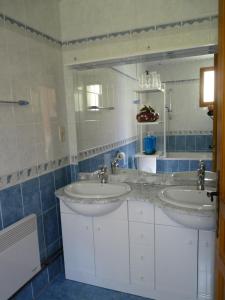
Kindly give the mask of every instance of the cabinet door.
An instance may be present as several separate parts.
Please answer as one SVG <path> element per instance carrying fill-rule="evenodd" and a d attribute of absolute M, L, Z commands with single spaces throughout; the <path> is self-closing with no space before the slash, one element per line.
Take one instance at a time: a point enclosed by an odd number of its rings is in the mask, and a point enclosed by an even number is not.
<path fill-rule="evenodd" d="M 84 279 L 88 276 L 95 276 L 94 254 L 93 231 L 92 218 L 79 215 L 75 214 L 67 214 L 61 213 L 62 231 L 64 251 L 65 269 L 67 278 L 76 280 L 78 275 L 82 279 Z"/>
<path fill-rule="evenodd" d="M 154 225 L 152 224 L 133 222 L 129 222 L 130 244 L 130 266 L 131 282 L 132 284 L 143 285 L 150 289 L 154 289 Z"/>
<path fill-rule="evenodd" d="M 153 289 L 154 287 L 154 248 L 152 247 L 139 244 L 131 244 L 130 247 L 130 262 L 131 282 L 132 284 L 143 285 L 147 286 L 148 288 Z"/>
<path fill-rule="evenodd" d="M 154 223 L 154 207 L 151 203 L 147 203 L 140 201 L 128 201 L 129 219 L 129 221 L 140 222 L 150 223 Z"/>
<path fill-rule="evenodd" d="M 176 295 L 180 295 L 182 300 L 182 296 L 191 298 L 195 300 L 197 293 L 197 230 L 160 225 L 156 225 L 156 230 L 155 234 L 156 242 L 155 250 L 156 260 L 156 289 L 160 292 L 167 292 Z"/>
<path fill-rule="evenodd" d="M 123 220 L 118 220 L 103 218 L 94 218 L 94 229 L 95 251 L 96 273 L 96 277 L 101 280 L 102 279 L 109 279 L 115 282 L 125 283 L 129 283 L 129 254 L 128 231 L 128 222 Z"/>
<path fill-rule="evenodd" d="M 199 233 L 199 250 L 198 271 L 198 296 L 201 297 L 205 297 L 211 299 L 213 299 L 214 286 L 214 267 L 215 245 L 215 232 L 211 231 L 206 231 L 200 230 Z"/>

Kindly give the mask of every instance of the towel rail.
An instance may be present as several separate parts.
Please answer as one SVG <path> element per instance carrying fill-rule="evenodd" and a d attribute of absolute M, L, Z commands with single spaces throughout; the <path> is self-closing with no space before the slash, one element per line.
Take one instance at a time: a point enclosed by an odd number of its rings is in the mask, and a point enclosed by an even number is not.
<path fill-rule="evenodd" d="M 29 104 L 30 103 L 26 100 L 11 101 L 4 100 L 0 100 L 0 104 L 17 104 L 21 106 L 24 106 Z"/>

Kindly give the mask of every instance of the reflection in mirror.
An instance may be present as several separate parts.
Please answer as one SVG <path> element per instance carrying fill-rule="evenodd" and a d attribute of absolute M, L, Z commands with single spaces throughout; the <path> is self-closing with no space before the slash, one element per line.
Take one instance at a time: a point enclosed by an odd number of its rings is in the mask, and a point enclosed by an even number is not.
<path fill-rule="evenodd" d="M 123 166 L 138 167 L 149 172 L 168 172 L 197 170 L 199 159 L 205 159 L 207 163 L 207 168 L 211 169 L 212 121 L 207 114 L 207 109 L 199 106 L 200 76 L 200 69 L 213 65 L 213 55 L 199 56 L 164 60 L 155 62 L 147 61 L 129 64 L 123 64 L 93 69 L 79 70 L 73 70 L 77 134 L 78 140 L 78 151 L 80 155 L 80 160 L 99 155 L 99 161 L 92 167 L 97 169 L 99 163 L 108 163 L 117 150 L 124 150 L 127 155 Z M 150 123 L 141 124 L 136 118 L 137 114 L 146 110 L 151 113 Z M 146 136 L 151 140 L 156 140 L 155 149 L 146 151 Z M 158 80 L 156 88 L 152 86 L 151 76 Z M 148 88 L 143 82 L 143 76 L 147 76 Z M 159 87 L 160 92 L 151 92 Z M 161 89 L 165 86 L 165 92 Z M 111 110 L 103 108 L 112 108 Z"/>

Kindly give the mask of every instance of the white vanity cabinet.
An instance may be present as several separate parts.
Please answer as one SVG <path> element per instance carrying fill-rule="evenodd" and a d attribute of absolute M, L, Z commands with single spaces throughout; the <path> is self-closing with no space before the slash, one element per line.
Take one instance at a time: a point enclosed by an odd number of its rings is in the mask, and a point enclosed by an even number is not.
<path fill-rule="evenodd" d="M 155 213 L 155 249 L 156 279 L 156 290 L 162 295 L 173 295 L 175 300 L 176 299 L 196 299 L 197 295 L 197 277 L 198 239 L 198 231 L 193 229 L 189 229 L 182 226 L 173 221 L 165 215 L 165 214 L 160 208 L 156 208 Z"/>
<path fill-rule="evenodd" d="M 200 230 L 199 233 L 199 240 L 198 263 L 198 294 L 199 300 L 202 299 L 214 299 L 214 275 L 215 245 L 215 232 L 213 231 L 206 231 Z"/>
<path fill-rule="evenodd" d="M 116 289 L 117 285 L 129 284 L 129 250 L 128 231 L 127 208 L 127 202 L 125 201 L 116 211 L 101 217 L 87 217 L 77 214 L 71 210 L 61 201 L 60 203 L 64 252 L 66 279 L 69 279 Z"/>
<path fill-rule="evenodd" d="M 130 201 L 128 202 L 129 222 L 129 229 L 130 251 L 130 264 L 131 284 L 135 287 L 139 288 L 142 286 L 146 293 L 154 288 L 154 205 L 144 202 Z"/>
<path fill-rule="evenodd" d="M 172 295 L 173 294 L 178 296 L 185 300 L 184 296 L 188 299 L 195 299 L 197 294 L 197 230 L 161 225 L 156 225 L 155 231 L 156 237 L 156 245 L 155 249 L 156 253 L 156 290 L 163 293 Z"/>
<path fill-rule="evenodd" d="M 128 233 L 127 210 L 127 202 L 124 202 L 122 206 L 117 210 L 110 214 L 100 217 L 93 218 L 94 226 L 94 237 L 95 253 L 96 275 L 97 278 L 102 281 L 108 281 L 121 284 L 129 284 L 129 248 Z"/>
<path fill-rule="evenodd" d="M 73 280 L 158 300 L 213 300 L 213 284 L 214 254 L 213 246 L 215 239 L 215 233 L 210 231 L 200 231 L 187 228 L 173 221 L 159 208 L 148 202 L 130 200 L 124 202 L 117 210 L 100 217 L 86 217 L 73 212 L 60 200 L 65 266 L 66 278 Z"/>
<path fill-rule="evenodd" d="M 69 209 L 61 202 L 60 204 L 61 210 L 62 234 L 63 238 L 64 252 L 65 270 L 66 274 L 66 278 L 73 280 L 83 280 L 83 278 L 93 278 L 95 275 L 95 266 L 94 249 L 94 245 L 92 223 L 92 218 L 82 216 L 74 213 Z"/>

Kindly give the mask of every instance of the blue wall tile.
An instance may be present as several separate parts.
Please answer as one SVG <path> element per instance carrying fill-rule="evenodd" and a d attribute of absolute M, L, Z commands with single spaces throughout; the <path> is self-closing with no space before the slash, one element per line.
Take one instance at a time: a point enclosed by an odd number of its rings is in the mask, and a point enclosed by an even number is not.
<path fill-rule="evenodd" d="M 205 152 L 209 152 L 212 150 L 208 147 L 213 144 L 212 143 L 212 137 L 211 133 L 206 135 L 171 135 L 166 137 L 166 141 L 167 151 L 170 152 L 179 152 L 177 151 L 185 152 L 183 151 L 192 152 L 201 152 L 201 151 Z"/>
<path fill-rule="evenodd" d="M 178 136 L 176 136 L 175 139 L 176 151 L 180 151 L 182 152 L 186 151 L 186 136 L 180 135 Z"/>
<path fill-rule="evenodd" d="M 44 231 L 45 235 L 46 248 L 47 247 L 49 246 L 57 240 L 59 239 L 58 226 L 57 214 L 56 207 L 55 207 L 43 214 Z"/>
<path fill-rule="evenodd" d="M 31 283 L 28 283 L 28 284 L 24 286 L 22 290 L 13 298 L 16 300 L 31 300 L 33 298 L 32 294 L 32 290 Z"/>
<path fill-rule="evenodd" d="M 24 211 L 24 215 L 26 216 L 32 213 L 34 213 L 38 215 L 41 213 L 41 208 L 40 189 L 39 180 L 38 178 L 34 178 L 34 179 L 29 180 L 21 184 L 23 199 Z"/>
<path fill-rule="evenodd" d="M 134 166 L 133 158 L 137 148 L 137 143 L 135 142 L 130 143 L 130 144 L 123 146 L 117 148 L 103 153 L 95 156 L 91 158 L 79 162 L 79 171 L 82 172 L 92 172 L 98 170 L 101 166 L 106 165 L 109 167 L 111 162 L 116 156 L 117 152 L 120 151 L 125 152 L 126 156 L 126 160 L 124 162 L 120 161 L 119 163 L 121 167 L 125 167 L 126 168 L 130 167 L 133 168 Z"/>
<path fill-rule="evenodd" d="M 55 241 L 51 244 L 47 246 L 47 257 L 49 257 L 53 255 L 53 254 L 57 252 L 57 251 L 60 247 L 60 243 L 59 239 Z"/>
<path fill-rule="evenodd" d="M 66 166 L 66 172 L 67 180 L 67 184 L 70 184 L 72 181 L 72 169 L 71 171 L 72 166 L 68 165 L 70 166 Z"/>
<path fill-rule="evenodd" d="M 41 260 L 42 261 L 47 257 L 46 252 L 46 248 L 44 234 L 43 220 L 43 216 L 41 214 L 40 217 L 39 215 L 37 219 L 38 235 L 39 245 Z"/>
<path fill-rule="evenodd" d="M 22 200 L 21 189 L 20 185 L 17 185 L 0 191 L 0 198 L 2 214 L 4 228 L 14 223 L 20 219 L 23 218 L 23 213 Z"/>
<path fill-rule="evenodd" d="M 207 139 L 208 141 L 207 135 L 197 135 L 196 138 L 196 151 L 209 151 L 209 145 L 207 143 Z"/>
<path fill-rule="evenodd" d="M 79 166 L 77 165 L 72 165 L 70 166 L 71 170 L 71 182 L 74 182 L 78 180 L 79 172 Z"/>
<path fill-rule="evenodd" d="M 156 168 L 157 172 L 161 173 L 166 172 L 166 165 L 165 160 L 161 159 L 157 159 L 156 164 Z"/>
<path fill-rule="evenodd" d="M 47 269 L 45 269 L 39 273 L 33 280 L 32 282 L 34 297 L 37 297 L 43 289 L 47 286 L 49 282 L 48 281 L 48 276 Z"/>
<path fill-rule="evenodd" d="M 196 139 L 195 135 L 188 135 L 190 136 L 186 136 L 186 151 L 189 152 L 195 152 L 196 150 Z"/>
<path fill-rule="evenodd" d="M 199 160 L 190 160 L 190 171 L 195 171 L 196 169 L 196 172 L 199 167 Z"/>
<path fill-rule="evenodd" d="M 178 171 L 181 172 L 189 171 L 189 160 L 179 160 L 178 163 Z"/>
<path fill-rule="evenodd" d="M 168 140 L 167 147 L 168 151 L 171 152 L 175 151 L 176 144 L 175 137 L 176 136 L 168 136 Z"/>
<path fill-rule="evenodd" d="M 178 170 L 178 160 L 166 160 L 166 172 L 177 172 Z"/>
<path fill-rule="evenodd" d="M 40 184 L 41 196 L 42 206 L 42 210 L 45 211 L 54 206 L 55 204 L 56 206 L 55 192 L 54 175 L 53 173 L 50 173 L 40 176 Z"/>
<path fill-rule="evenodd" d="M 55 188 L 58 189 L 66 185 L 67 185 L 68 182 L 67 177 L 67 168 L 65 167 L 62 168 L 57 170 L 56 169 L 54 173 L 55 183 Z"/>
<path fill-rule="evenodd" d="M 58 250 L 62 245 L 60 225 L 60 217 L 59 208 L 56 204 L 54 193 L 55 191 L 55 183 L 58 187 L 68 183 L 68 176 L 67 172 L 72 169 L 68 166 L 58 170 L 27 181 L 22 183 L 0 191 L 0 208 L 1 212 L 0 217 L 0 230 L 4 227 L 6 227 L 17 221 L 30 213 L 35 213 L 37 217 L 38 237 L 41 260 L 42 262 L 49 256 Z M 47 269 L 37 275 L 32 281 L 34 296 L 35 298 L 48 284 Z M 17 294 L 13 299 L 20 300 L 32 299 L 32 289 L 31 284 L 28 284 L 20 291 Z M 54 265 L 49 267 L 49 275 L 52 280 L 56 273 L 60 271 L 58 267 L 58 263 L 54 263 Z M 77 177 L 78 171 L 78 167 L 73 165 L 74 177 Z M 1 218 L 3 215 L 3 221 Z"/>
<path fill-rule="evenodd" d="M 3 225 L 2 214 L 1 201 L 0 202 L 0 230 L 3 229 Z M 1 192 L 0 191 L 0 193 L 1 193 Z"/>
<path fill-rule="evenodd" d="M 49 277 L 49 281 L 52 281 L 61 271 L 61 257 L 58 257 L 48 268 Z"/>
<path fill-rule="evenodd" d="M 206 142 L 209 150 L 210 152 L 212 148 L 211 148 L 213 145 L 213 139 L 212 135 L 207 135 L 206 138 Z"/>
<path fill-rule="evenodd" d="M 212 160 L 205 160 L 206 170 L 208 171 L 212 171 Z"/>

